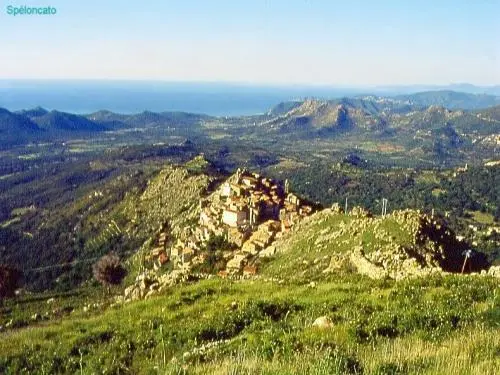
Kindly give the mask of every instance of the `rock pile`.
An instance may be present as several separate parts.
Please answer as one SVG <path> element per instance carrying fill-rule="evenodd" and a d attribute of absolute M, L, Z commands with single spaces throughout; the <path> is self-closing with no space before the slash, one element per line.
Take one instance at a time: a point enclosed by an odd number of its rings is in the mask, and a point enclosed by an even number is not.
<path fill-rule="evenodd" d="M 190 276 L 189 270 L 181 268 L 172 271 L 172 272 L 160 275 L 152 270 L 145 271 L 137 276 L 134 283 L 125 289 L 124 295 L 118 297 L 117 302 L 128 302 L 141 299 L 146 299 L 156 294 L 163 292 L 166 288 L 182 282 L 187 282 Z"/>

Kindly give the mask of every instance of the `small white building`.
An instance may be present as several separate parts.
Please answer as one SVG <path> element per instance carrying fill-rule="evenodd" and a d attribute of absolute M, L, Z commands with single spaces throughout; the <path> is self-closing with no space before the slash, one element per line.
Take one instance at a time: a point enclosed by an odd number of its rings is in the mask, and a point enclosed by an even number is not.
<path fill-rule="evenodd" d="M 231 185 L 227 182 L 223 184 L 221 190 L 221 196 L 223 197 L 227 197 L 231 196 Z"/>
<path fill-rule="evenodd" d="M 223 212 L 222 221 L 223 223 L 232 227 L 237 227 L 243 224 L 247 219 L 247 212 L 242 210 L 235 210 L 225 209 Z"/>

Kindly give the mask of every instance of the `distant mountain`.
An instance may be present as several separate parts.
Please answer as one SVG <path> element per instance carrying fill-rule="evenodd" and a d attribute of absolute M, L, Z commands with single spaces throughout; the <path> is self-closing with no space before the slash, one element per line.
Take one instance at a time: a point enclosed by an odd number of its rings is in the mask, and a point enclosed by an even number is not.
<path fill-rule="evenodd" d="M 47 114 L 48 112 L 47 110 L 39 106 L 32 109 L 26 110 L 17 111 L 16 113 L 30 117 L 30 118 L 35 117 L 39 117 Z"/>
<path fill-rule="evenodd" d="M 32 141 L 35 134 L 43 134 L 49 139 L 70 139 L 74 136 L 91 136 L 95 133 L 106 131 L 115 131 L 133 138 L 138 136 L 151 141 L 161 141 L 166 137 L 206 137 L 210 129 L 224 129 L 225 134 L 217 135 L 227 137 L 235 129 L 242 134 L 246 132 L 256 138 L 275 135 L 301 139 L 335 136 L 341 134 L 365 137 L 370 140 L 382 138 L 400 141 L 412 147 L 423 139 L 428 143 L 440 139 L 452 148 L 479 141 L 475 136 L 495 136 L 488 141 L 488 148 L 500 131 L 500 105 L 498 97 L 483 94 L 479 95 L 448 91 L 432 91 L 392 97 L 369 95 L 328 100 L 312 99 L 280 103 L 265 114 L 248 117 L 220 118 L 184 112 L 157 112 L 145 111 L 135 114 L 119 114 L 105 110 L 85 115 L 79 115 L 56 111 L 48 111 L 40 107 L 14 113 L 4 110 L 0 125 L 3 132 L 11 131 L 12 135 L 5 135 L 3 143 L 7 144 L 7 139 L 17 138 L 16 145 L 24 137 L 26 142 Z M 491 103 L 497 104 L 486 108 L 476 109 Z"/>
<path fill-rule="evenodd" d="M 319 129 L 334 131 L 338 130 L 361 131 L 383 131 L 391 128 L 396 129 L 431 129 L 443 127 L 450 124 L 464 131 L 472 131 L 482 133 L 489 133 L 498 131 L 496 121 L 500 119 L 500 97 L 481 94 L 472 94 L 450 91 L 431 91 L 407 95 L 403 95 L 392 97 L 382 97 L 370 95 L 330 100 L 308 99 L 309 100 L 280 103 L 269 111 L 266 120 L 260 124 L 270 130 L 278 130 L 282 132 L 306 132 L 316 137 Z"/>
<path fill-rule="evenodd" d="M 106 110 L 102 110 L 85 116 L 87 119 L 103 126 L 109 129 L 119 129 L 128 127 L 126 120 L 130 117 L 129 115 L 119 114 Z"/>
<path fill-rule="evenodd" d="M 282 102 L 270 109 L 268 113 L 266 113 L 270 116 L 278 116 L 286 113 L 301 105 L 303 101 L 292 101 L 288 102 Z"/>
<path fill-rule="evenodd" d="M 283 104 L 270 111 L 267 117 L 263 119 L 256 128 L 255 137 L 285 137 L 303 140 L 330 137 L 348 138 L 356 142 L 362 140 L 373 142 L 390 141 L 411 150 L 418 149 L 441 158 L 457 155 L 457 150 L 470 150 L 477 148 L 487 152 L 495 152 L 496 140 L 500 132 L 500 106 L 474 111 L 452 110 L 436 105 L 426 107 L 421 104 L 411 103 L 408 98 L 395 99 L 370 96 L 359 98 L 346 98 L 335 100 L 307 100 L 292 104 Z M 291 109 L 285 112 L 286 107 Z"/>
<path fill-rule="evenodd" d="M 189 126 L 202 120 L 210 117 L 210 116 L 181 112 L 164 112 L 158 113 L 149 111 L 145 111 L 138 114 L 128 116 L 124 122 L 130 126 L 140 127 L 161 126 Z"/>
<path fill-rule="evenodd" d="M 407 95 L 415 93 L 431 91 L 453 91 L 474 94 L 485 94 L 497 96 L 500 96 L 500 85 L 481 86 L 465 83 L 455 83 L 457 84 L 441 85 L 403 85 L 381 86 L 365 90 L 365 92 L 369 92 L 381 95 Z"/>
<path fill-rule="evenodd" d="M 49 130 L 80 132 L 98 132 L 108 130 L 105 126 L 92 121 L 83 116 L 60 112 L 54 110 L 39 116 L 35 116 L 31 117 L 32 121 L 38 124 L 41 128 Z"/>
<path fill-rule="evenodd" d="M 375 100 L 373 96 L 366 98 L 345 98 L 333 100 L 319 100 L 309 99 L 292 105 L 284 103 L 269 112 L 270 119 L 260 124 L 271 130 L 278 130 L 282 132 L 292 131 L 297 132 L 305 131 L 310 135 L 318 135 L 338 131 L 349 131 L 366 129 L 381 130 L 386 126 L 388 113 L 410 112 L 411 108 L 394 100 Z M 286 112 L 281 110 L 288 107 L 292 109 Z M 279 114 L 273 116 L 274 112 Z"/>
<path fill-rule="evenodd" d="M 131 115 L 119 114 L 115 113 L 111 111 L 105 110 L 101 110 L 85 116 L 87 118 L 90 120 L 95 122 L 116 121 L 124 122 Z"/>
<path fill-rule="evenodd" d="M 13 112 L 0 108 L 0 145 L 4 146 L 21 144 L 29 142 L 59 138 L 62 134 L 90 134 L 96 132 L 100 132 L 108 129 L 106 126 L 92 121 L 83 116 L 76 115 L 62 112 L 54 111 L 49 112 L 40 107 L 32 109 Z"/>
<path fill-rule="evenodd" d="M 449 85 L 448 89 L 455 91 L 460 91 L 473 94 L 487 94 L 491 95 L 500 96 L 500 85 L 482 86 L 476 86 L 471 84 L 465 83 L 460 83 L 458 84 L 453 84 Z"/>
<path fill-rule="evenodd" d="M 26 116 L 14 113 L 0 107 L 0 131 L 6 131 L 10 130 L 15 131 L 39 131 L 41 130 L 36 124 L 29 120 Z"/>
<path fill-rule="evenodd" d="M 43 135 L 44 131 L 27 117 L 23 115 L 11 112 L 0 107 L 0 145 L 14 145 L 24 143 L 32 140 Z"/>
<path fill-rule="evenodd" d="M 399 95 L 394 97 L 394 99 L 406 102 L 411 105 L 426 107 L 433 105 L 441 106 L 450 109 L 460 109 L 469 110 L 485 108 L 500 104 L 500 97 L 486 94 L 475 94 L 445 90 L 440 91 L 429 91 L 406 95 Z"/>
<path fill-rule="evenodd" d="M 159 113 L 147 111 L 136 114 L 119 114 L 104 110 L 86 115 L 80 115 L 53 110 L 49 112 L 43 108 L 37 107 L 32 109 L 13 112 L 3 109 L 0 118 L 0 144 L 5 145 L 11 144 L 15 145 L 38 140 L 40 135 L 44 135 L 46 140 L 68 140 L 75 136 L 91 136 L 95 133 L 106 131 L 118 131 L 124 129 L 139 129 L 163 132 L 164 128 L 168 130 L 169 134 L 185 136 L 194 129 L 200 129 L 200 125 L 205 121 L 216 118 L 204 115 L 181 112 L 163 112 Z"/>
<path fill-rule="evenodd" d="M 88 119 L 96 123 L 113 128 L 141 128 L 169 126 L 190 126 L 198 123 L 202 120 L 210 118 L 210 116 L 183 112 L 158 112 L 144 111 L 140 113 L 128 115 L 114 113 L 109 111 L 102 110 L 85 116 Z"/>

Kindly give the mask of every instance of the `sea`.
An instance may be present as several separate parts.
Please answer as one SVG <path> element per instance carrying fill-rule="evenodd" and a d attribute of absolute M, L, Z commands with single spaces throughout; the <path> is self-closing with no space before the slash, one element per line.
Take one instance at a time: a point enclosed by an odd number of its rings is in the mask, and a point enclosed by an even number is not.
<path fill-rule="evenodd" d="M 141 81 L 122 81 L 68 80 L 61 81 L 47 80 L 0 80 L 0 107 L 12 111 L 42 107 L 48 110 L 55 110 L 80 114 L 87 114 L 102 110 L 126 114 L 148 111 L 158 112 L 177 111 L 205 114 L 215 116 L 239 116 L 265 113 L 281 102 L 316 98 L 327 99 L 364 93 L 361 89 L 331 87 L 321 86 L 273 86 L 242 84 Z"/>
<path fill-rule="evenodd" d="M 79 114 L 88 114 L 101 110 L 107 110 L 118 113 L 128 114 L 146 111 L 159 112 L 176 111 L 205 114 L 213 116 L 240 116 L 266 113 L 281 102 L 303 100 L 308 98 L 325 99 L 333 99 L 343 97 L 371 95 L 390 96 L 432 90 L 451 90 L 474 93 L 483 93 L 500 95 L 500 86 L 482 87 L 465 84 L 456 84 L 440 86 L 432 85 L 388 86 L 355 86 L 349 87 L 318 85 L 265 85 L 238 83 L 214 82 L 121 81 L 115 80 L 36 80 L 0 79 L 0 107 L 12 111 L 42 107 L 48 110 L 55 110 Z"/>

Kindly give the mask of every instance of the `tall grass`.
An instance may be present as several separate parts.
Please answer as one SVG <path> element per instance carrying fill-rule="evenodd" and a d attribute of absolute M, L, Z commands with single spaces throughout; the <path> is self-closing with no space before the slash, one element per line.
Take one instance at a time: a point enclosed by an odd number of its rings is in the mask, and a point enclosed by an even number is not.
<path fill-rule="evenodd" d="M 85 311 L 75 302 L 75 311 L 68 315 L 40 322 L 30 322 L 27 327 L 8 329 L 0 334 L 0 373 L 58 373 L 237 374 L 495 374 L 500 367 L 499 286 L 495 279 L 454 277 L 420 279 L 401 282 L 375 281 L 352 275 L 338 275 L 336 280 L 321 282 L 314 287 L 298 283 L 250 282 L 234 282 L 227 280 L 208 280 L 189 285 L 180 285 L 167 290 L 165 294 L 149 300 Z M 312 327 L 313 320 L 326 314 L 334 326 L 326 331 Z M 52 305 L 43 304 L 53 309 L 68 302 L 61 298 Z M 12 309 L 11 314 L 18 314 L 21 309 Z"/>

